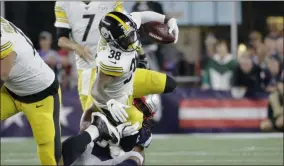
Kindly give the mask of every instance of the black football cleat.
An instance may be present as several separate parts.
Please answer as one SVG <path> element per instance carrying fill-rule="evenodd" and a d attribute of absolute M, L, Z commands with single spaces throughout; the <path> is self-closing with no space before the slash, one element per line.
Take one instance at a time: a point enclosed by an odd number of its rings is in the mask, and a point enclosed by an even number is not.
<path fill-rule="evenodd" d="M 110 123 L 106 117 L 106 116 L 101 113 L 97 112 L 92 113 L 92 115 L 93 120 L 91 124 L 97 127 L 99 131 L 100 139 L 102 139 L 108 141 L 110 140 L 111 141 L 115 144 L 118 144 L 120 140 L 119 133 L 118 133 L 116 128 L 112 125 Z"/>

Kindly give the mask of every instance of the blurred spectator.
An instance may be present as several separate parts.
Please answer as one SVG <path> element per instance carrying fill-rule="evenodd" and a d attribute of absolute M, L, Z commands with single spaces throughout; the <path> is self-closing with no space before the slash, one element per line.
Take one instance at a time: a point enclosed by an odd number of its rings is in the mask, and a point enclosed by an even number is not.
<path fill-rule="evenodd" d="M 268 119 L 261 122 L 260 127 L 261 130 L 264 131 L 282 131 L 283 133 L 283 121 L 284 103 L 284 81 L 283 74 L 282 76 L 278 82 L 277 85 L 277 91 L 274 92 L 270 94 L 268 101 L 268 116 L 267 114 Z"/>
<path fill-rule="evenodd" d="M 208 62 L 204 71 L 202 81 L 202 89 L 208 89 L 210 88 L 214 90 L 229 90 L 231 87 L 231 82 L 233 75 L 233 73 L 236 67 L 237 63 L 235 59 L 233 57 L 228 51 L 227 45 L 225 41 L 221 41 L 217 43 L 216 48 L 216 52 L 217 52 Z"/>
<path fill-rule="evenodd" d="M 261 91 L 261 79 L 260 75 L 261 71 L 260 67 L 258 65 L 254 64 L 252 59 L 248 52 L 241 56 L 239 60 L 239 64 L 235 71 L 233 80 L 233 86 L 236 87 L 241 87 L 245 89 L 247 91 Z"/>
<path fill-rule="evenodd" d="M 271 55 L 275 54 L 276 52 L 276 45 L 277 40 L 281 37 L 283 37 L 283 17 L 268 17 L 267 20 L 268 32 L 269 30 L 268 34 L 265 39 L 265 44 L 268 49 L 268 54 Z"/>
<path fill-rule="evenodd" d="M 202 68 L 203 70 L 206 66 L 208 62 L 216 53 L 216 46 L 217 40 L 214 34 L 212 33 L 208 33 L 205 38 L 204 42 L 205 48 L 205 54 L 204 52 L 200 63 L 201 70 Z"/>
<path fill-rule="evenodd" d="M 217 40 L 214 34 L 213 33 L 209 33 L 206 37 L 205 42 L 205 48 L 207 57 L 212 57 L 214 56 L 216 52 L 216 47 L 215 49 L 217 41 Z"/>
<path fill-rule="evenodd" d="M 163 63 L 163 54 L 160 53 L 162 46 L 157 44 L 153 42 L 152 38 L 151 38 L 147 35 L 145 35 L 143 31 L 143 27 L 139 29 L 140 31 L 141 37 L 140 37 L 145 53 L 146 53 L 150 68 L 153 70 L 161 70 Z M 132 11 L 153 11 L 161 14 L 165 14 L 164 13 L 162 6 L 159 2 L 153 1 L 139 1 L 135 3 L 132 9 Z"/>
<path fill-rule="evenodd" d="M 261 65 L 262 65 L 267 54 L 267 50 L 262 40 L 262 36 L 259 32 L 255 31 L 254 31 L 250 33 L 249 38 L 249 48 L 253 57 L 253 60 L 256 64 Z"/>
<path fill-rule="evenodd" d="M 59 70 L 58 65 L 59 59 L 56 51 L 51 48 L 52 40 L 52 34 L 46 31 L 44 31 L 40 33 L 39 38 L 39 43 L 40 47 L 38 51 L 39 54 L 44 61 L 49 65 L 51 69 L 53 69 L 56 75 L 58 75 Z"/>
<path fill-rule="evenodd" d="M 276 90 L 276 81 L 280 78 L 282 71 L 283 71 L 281 62 L 278 56 L 274 55 L 268 58 L 267 65 L 267 69 L 264 69 L 262 73 L 261 72 L 261 76 L 263 84 L 264 87 L 267 92 L 274 92 L 272 91 Z"/>

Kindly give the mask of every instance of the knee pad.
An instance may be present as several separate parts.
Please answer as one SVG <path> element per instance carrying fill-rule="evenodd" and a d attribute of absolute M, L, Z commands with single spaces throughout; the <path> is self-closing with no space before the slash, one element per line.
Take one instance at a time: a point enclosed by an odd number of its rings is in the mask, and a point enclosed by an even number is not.
<path fill-rule="evenodd" d="M 176 88 L 177 84 L 175 80 L 171 77 L 167 75 L 166 79 L 166 83 L 164 91 L 164 93 L 168 93 L 171 92 Z"/>

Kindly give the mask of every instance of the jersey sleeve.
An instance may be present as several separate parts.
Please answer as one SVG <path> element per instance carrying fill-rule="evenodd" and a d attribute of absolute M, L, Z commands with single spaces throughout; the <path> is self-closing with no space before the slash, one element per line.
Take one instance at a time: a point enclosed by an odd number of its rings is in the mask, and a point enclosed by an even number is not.
<path fill-rule="evenodd" d="M 164 23 L 165 17 L 165 15 L 161 14 L 151 11 L 144 11 L 140 12 L 133 12 L 130 14 L 132 18 L 136 23 L 137 24 L 137 28 L 139 29 L 141 25 L 142 24 L 153 21 L 158 21 L 156 22 Z"/>
<path fill-rule="evenodd" d="M 6 38 L 2 36 L 1 37 L 1 60 L 8 56 L 13 50 L 14 48 L 14 43 L 13 41 Z"/>
<path fill-rule="evenodd" d="M 56 19 L 55 24 L 56 27 L 67 28 L 69 28 L 70 30 L 71 27 L 69 23 L 69 22 L 66 11 L 66 5 L 65 3 L 67 2 L 58 2 L 60 1 L 56 2 L 54 10 L 55 10 L 55 15 Z"/>
<path fill-rule="evenodd" d="M 107 50 L 103 50 L 98 53 L 97 61 L 97 65 L 99 68 L 100 72 L 101 72 L 107 75 L 112 76 L 118 77 L 123 75 L 124 72 L 123 67 L 120 66 L 116 63 L 118 62 L 108 60 L 108 58 L 106 58 L 110 55 L 108 55 L 109 51 Z"/>

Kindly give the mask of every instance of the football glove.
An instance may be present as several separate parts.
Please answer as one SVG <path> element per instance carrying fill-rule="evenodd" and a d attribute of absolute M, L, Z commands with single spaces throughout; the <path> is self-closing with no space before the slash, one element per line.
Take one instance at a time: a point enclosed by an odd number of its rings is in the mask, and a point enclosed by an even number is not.
<path fill-rule="evenodd" d="M 119 123 L 120 122 L 122 123 L 127 121 L 128 115 L 125 109 L 128 108 L 129 108 L 129 106 L 122 104 L 113 99 L 111 99 L 105 104 L 107 104 L 108 110 L 115 121 Z"/>
<path fill-rule="evenodd" d="M 138 122 L 132 125 L 131 126 L 131 122 L 129 122 L 121 124 L 116 127 L 119 134 L 121 138 L 137 134 L 138 132 L 139 124 Z"/>
<path fill-rule="evenodd" d="M 174 43 L 177 43 L 178 39 L 179 31 L 179 29 L 177 25 L 177 20 L 174 18 L 172 18 L 168 20 L 167 24 L 169 28 L 169 34 L 173 34 L 175 36 L 175 40 Z"/>
<path fill-rule="evenodd" d="M 149 65 L 145 54 L 141 55 L 139 55 L 138 68 L 149 69 Z"/>

